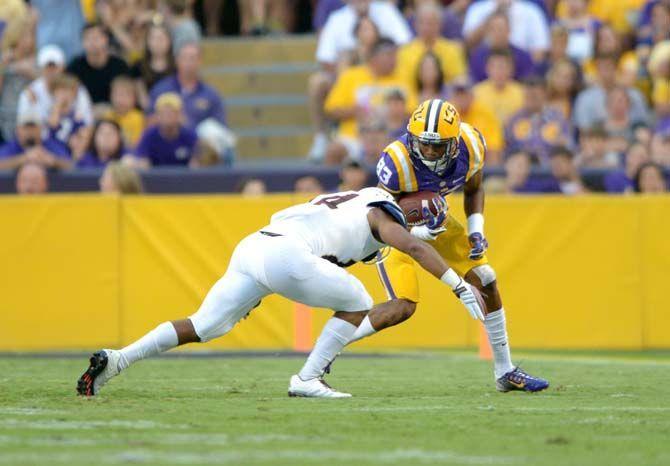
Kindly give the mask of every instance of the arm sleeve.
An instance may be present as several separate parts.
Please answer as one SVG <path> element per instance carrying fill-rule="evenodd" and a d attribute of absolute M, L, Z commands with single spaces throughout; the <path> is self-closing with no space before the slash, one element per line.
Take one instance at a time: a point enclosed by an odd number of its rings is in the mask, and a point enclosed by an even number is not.
<path fill-rule="evenodd" d="M 151 115 L 155 113 L 155 105 L 156 101 L 161 94 L 167 92 L 166 86 L 163 85 L 163 81 L 161 80 L 154 85 L 149 91 L 149 103 L 147 111 L 147 115 Z"/>
<path fill-rule="evenodd" d="M 411 40 L 412 34 L 405 19 L 395 6 L 389 3 L 387 3 L 382 5 L 385 9 L 384 14 L 384 23 L 385 29 L 393 31 L 391 37 L 394 42 L 399 45 L 405 44 Z"/>
<path fill-rule="evenodd" d="M 332 15 L 331 15 L 322 30 L 317 44 L 316 57 L 317 61 L 321 63 L 334 64 L 337 60 L 337 50 L 336 46 L 337 38 L 337 26 Z"/>
<path fill-rule="evenodd" d="M 467 9 L 463 24 L 463 37 L 467 37 L 471 32 L 479 27 L 485 19 L 487 15 L 487 12 L 485 6 L 481 4 L 477 4 L 477 2 L 473 2 Z"/>
<path fill-rule="evenodd" d="M 62 143 L 54 139 L 48 145 L 45 145 L 45 149 L 52 153 L 55 156 L 61 159 L 70 159 L 70 152 L 68 148 Z"/>
<path fill-rule="evenodd" d="M 383 188 L 392 193 L 397 193 L 401 192 L 398 172 L 391 158 L 385 150 L 381 155 L 376 168 L 376 171 L 378 182 Z"/>
<path fill-rule="evenodd" d="M 356 103 L 353 88 L 354 84 L 350 78 L 350 70 L 345 70 L 337 79 L 333 87 L 327 96 L 324 107 L 325 111 L 329 112 L 336 108 L 346 108 L 354 106 Z"/>
<path fill-rule="evenodd" d="M 548 50 L 550 46 L 550 33 L 546 18 L 539 7 L 531 3 L 528 7 L 528 19 L 527 23 L 529 37 L 528 40 L 532 47 L 533 50 Z"/>
<path fill-rule="evenodd" d="M 503 149 L 505 142 L 505 137 L 503 131 L 503 127 L 495 116 L 496 115 L 490 115 L 490 118 L 487 117 L 487 125 L 485 130 L 487 135 L 485 140 L 482 133 L 482 138 L 484 139 L 486 144 L 486 148 L 490 147 L 494 151 L 500 151 Z"/>
<path fill-rule="evenodd" d="M 449 75 L 451 79 L 461 76 L 467 76 L 467 68 L 465 54 L 463 48 L 460 44 L 456 43 L 454 45 L 452 59 L 449 64 Z"/>
<path fill-rule="evenodd" d="M 479 167 L 476 171 L 483 169 L 485 163 L 486 155 L 488 148 L 487 142 L 480 130 L 476 128 L 473 128 L 481 144 L 481 158 Z"/>
<path fill-rule="evenodd" d="M 150 154 L 149 155 L 150 147 L 149 142 L 148 131 L 145 131 L 142 135 L 133 152 L 134 155 L 141 158 L 149 158 Z"/>
<path fill-rule="evenodd" d="M 220 122 L 222 125 L 226 126 L 226 113 L 225 104 L 223 100 L 219 94 L 215 91 L 213 91 L 216 98 L 213 101 L 211 116 L 213 118 Z"/>
<path fill-rule="evenodd" d="M 25 114 L 30 105 L 30 101 L 28 93 L 30 91 L 26 87 L 20 94 L 18 99 L 17 110 L 17 115 Z"/>
<path fill-rule="evenodd" d="M 516 118 L 511 118 L 505 126 L 504 133 L 504 137 L 506 152 L 509 153 L 515 152 L 519 149 L 518 142 L 514 135 L 513 127 L 517 120 Z"/>
<path fill-rule="evenodd" d="M 0 159 L 4 159 L 8 158 L 13 157 L 20 154 L 20 152 L 17 152 L 17 148 L 15 144 L 14 144 L 10 143 L 6 143 L 2 145 L 0 145 Z"/>

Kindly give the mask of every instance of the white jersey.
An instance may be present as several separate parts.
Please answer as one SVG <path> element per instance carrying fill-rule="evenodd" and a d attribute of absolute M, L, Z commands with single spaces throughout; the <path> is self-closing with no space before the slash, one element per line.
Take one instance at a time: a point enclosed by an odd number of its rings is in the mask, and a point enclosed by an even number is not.
<path fill-rule="evenodd" d="M 405 220 L 401 209 L 389 193 L 379 188 L 366 188 L 359 191 L 348 191 L 318 196 L 310 202 L 285 209 L 274 214 L 269 225 L 261 230 L 286 236 L 299 238 L 306 243 L 314 255 L 325 258 L 341 266 L 348 266 L 356 262 L 372 258 L 384 245 L 372 233 L 367 216 L 370 209 L 377 207 L 384 209 L 400 223 L 405 225 Z"/>

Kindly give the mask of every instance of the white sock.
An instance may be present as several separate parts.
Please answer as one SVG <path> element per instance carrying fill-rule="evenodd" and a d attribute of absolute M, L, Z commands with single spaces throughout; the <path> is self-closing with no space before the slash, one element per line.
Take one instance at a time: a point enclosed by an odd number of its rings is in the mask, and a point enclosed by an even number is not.
<path fill-rule="evenodd" d="M 178 338 L 176 330 L 171 322 L 164 322 L 138 340 L 120 350 L 121 356 L 119 363 L 119 368 L 123 370 L 136 361 L 155 355 L 173 348 L 178 345 Z"/>
<path fill-rule="evenodd" d="M 361 323 L 356 330 L 352 338 L 348 343 L 352 343 L 366 337 L 371 335 L 377 332 L 373 327 L 371 323 L 368 315 L 367 314 Z"/>
<path fill-rule="evenodd" d="M 298 374 L 302 380 L 308 380 L 322 376 L 324 368 L 331 362 L 342 349 L 350 340 L 356 330 L 355 326 L 341 319 L 332 317 L 325 325 L 313 349 L 303 367 Z"/>
<path fill-rule="evenodd" d="M 514 368 L 511 359 L 506 327 L 504 308 L 499 309 L 486 315 L 484 323 L 485 327 L 492 350 L 494 359 L 494 371 L 496 379 L 500 377 Z"/>

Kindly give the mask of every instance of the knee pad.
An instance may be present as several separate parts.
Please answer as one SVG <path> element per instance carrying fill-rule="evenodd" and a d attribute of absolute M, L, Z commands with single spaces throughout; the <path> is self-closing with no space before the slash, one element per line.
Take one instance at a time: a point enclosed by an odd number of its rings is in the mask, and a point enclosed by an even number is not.
<path fill-rule="evenodd" d="M 487 286 L 496 281 L 496 274 L 493 268 L 487 264 L 474 267 L 472 270 L 477 276 L 480 280 L 483 287 Z"/>

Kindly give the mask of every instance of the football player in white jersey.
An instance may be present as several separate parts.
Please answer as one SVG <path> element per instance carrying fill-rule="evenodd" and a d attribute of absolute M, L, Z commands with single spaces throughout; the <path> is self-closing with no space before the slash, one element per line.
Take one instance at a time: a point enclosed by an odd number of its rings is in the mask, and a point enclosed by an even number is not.
<path fill-rule="evenodd" d="M 478 292 L 449 267 L 431 246 L 409 234 L 402 211 L 390 194 L 378 188 L 367 188 L 357 192 L 352 191 L 319 196 L 310 202 L 294 206 L 274 214 L 269 225 L 243 239 L 234 250 L 226 274 L 214 284 L 197 312 L 186 319 L 163 323 L 135 342 L 120 350 L 102 349 L 91 356 L 89 366 L 77 382 L 77 393 L 87 396 L 96 395 L 105 383 L 135 362 L 187 343 L 208 341 L 226 334 L 269 294 L 276 293 L 310 306 L 331 308 L 336 312 L 326 324 L 303 368 L 290 379 L 289 395 L 312 397 L 347 397 L 351 395 L 334 390 L 322 380 L 325 368 L 352 338 L 358 326 L 374 303 L 361 282 L 342 268 L 359 261 L 372 259 L 380 249 L 387 245 L 409 254 L 425 269 L 451 287 L 473 318 L 483 320 L 482 302 Z"/>

